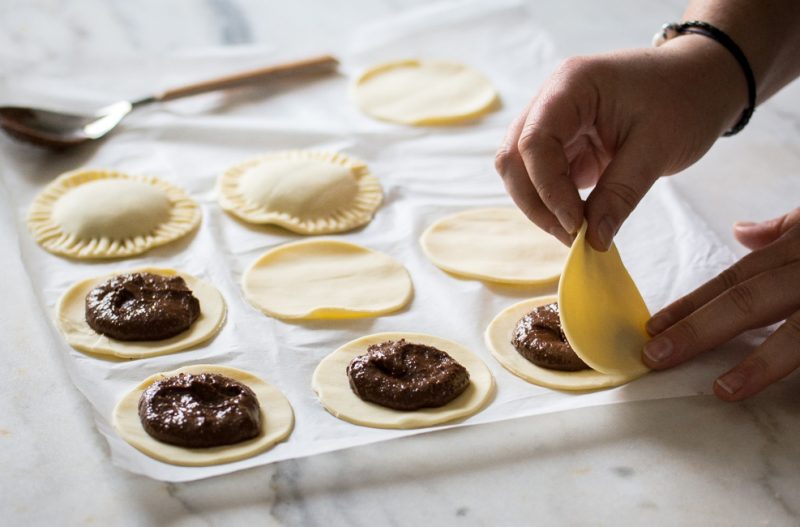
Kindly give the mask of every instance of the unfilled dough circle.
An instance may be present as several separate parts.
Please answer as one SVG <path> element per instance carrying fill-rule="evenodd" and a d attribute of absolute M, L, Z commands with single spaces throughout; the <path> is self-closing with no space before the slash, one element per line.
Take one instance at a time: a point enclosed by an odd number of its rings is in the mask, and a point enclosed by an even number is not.
<path fill-rule="evenodd" d="M 243 290 L 248 301 L 267 315 L 285 319 L 323 319 L 372 317 L 398 310 L 409 302 L 413 290 L 411 280 L 404 266 L 389 256 L 351 243 L 335 240 L 310 240 L 287 244 L 268 251 L 256 259 L 245 272 L 242 279 Z"/>
<path fill-rule="evenodd" d="M 558 279 L 569 250 L 556 239 L 536 226 L 516 208 L 483 208 L 466 210 L 443 218 L 435 222 L 421 235 L 420 242 L 423 250 L 427 256 L 437 267 L 459 276 L 493 282 L 512 284 L 540 284 L 555 283 Z"/>
<path fill-rule="evenodd" d="M 584 370 L 571 372 L 552 370 L 538 366 L 527 360 L 516 350 L 511 342 L 516 323 L 536 307 L 558 301 L 555 296 L 545 296 L 522 301 L 503 310 L 494 318 L 485 331 L 485 341 L 495 359 L 504 367 L 519 378 L 537 385 L 558 390 L 577 391 L 593 390 L 612 387 L 625 384 L 638 376 L 609 375 L 592 370 Z"/>
<path fill-rule="evenodd" d="M 403 429 L 426 427 L 444 423 L 476 414 L 486 406 L 494 394 L 494 379 L 486 364 L 476 355 L 460 344 L 435 336 L 418 333 L 389 332 L 365 336 L 347 343 L 323 359 L 316 368 L 312 380 L 312 387 L 324 408 L 336 417 L 354 424 L 376 428 Z M 367 352 L 369 346 L 391 340 L 404 339 L 408 342 L 435 347 L 445 352 L 467 369 L 470 375 L 470 384 L 464 392 L 448 404 L 437 408 L 428 408 L 412 411 L 401 411 L 364 401 L 354 394 L 349 384 L 346 368 L 352 359 Z"/>
<path fill-rule="evenodd" d="M 69 345 L 80 351 L 94 355 L 130 359 L 137 359 L 167 354 L 182 351 L 207 341 L 217 334 L 223 325 L 226 317 L 226 303 L 217 288 L 206 282 L 186 273 L 167 268 L 154 268 L 146 267 L 112 273 L 83 280 L 73 285 L 63 294 L 56 307 L 56 318 L 58 327 Z M 121 341 L 98 333 L 87 324 L 85 314 L 85 298 L 94 287 L 119 274 L 147 272 L 164 276 L 181 276 L 194 295 L 199 300 L 201 312 L 197 320 L 185 331 L 168 339 L 149 341 Z"/>
<path fill-rule="evenodd" d="M 274 224 L 300 234 L 321 234 L 347 231 L 368 223 L 381 203 L 383 194 L 378 179 L 370 173 L 366 164 L 344 154 L 309 150 L 294 150 L 269 153 L 230 168 L 221 175 L 218 184 L 220 206 L 243 221 L 258 224 Z"/>
<path fill-rule="evenodd" d="M 439 125 L 456 124 L 479 117 L 491 111 L 497 100 L 497 93 L 488 79 L 476 70 L 462 64 L 433 60 L 403 60 L 379 65 L 364 72 L 356 80 L 352 89 L 355 102 L 363 112 L 375 118 L 396 123 L 416 125 Z"/>
<path fill-rule="evenodd" d="M 77 170 L 60 176 L 44 188 L 31 205 L 28 217 L 28 225 L 36 242 L 52 253 L 83 259 L 113 258 L 137 255 L 157 246 L 169 243 L 189 233 L 200 224 L 200 208 L 182 189 L 157 178 L 131 175 L 107 170 Z"/>
<path fill-rule="evenodd" d="M 294 425 L 294 415 L 291 405 L 281 391 L 251 373 L 235 368 L 213 365 L 193 365 L 169 372 L 156 374 L 149 377 L 121 399 L 114 409 L 112 419 L 114 428 L 123 439 L 138 450 L 155 459 L 171 464 L 185 466 L 207 466 L 232 462 L 254 456 L 267 450 L 290 435 Z M 246 385 L 253 390 L 259 402 L 261 413 L 261 430 L 258 436 L 240 443 L 207 448 L 188 448 L 161 442 L 149 435 L 142 426 L 138 413 L 138 403 L 143 392 L 153 383 L 163 378 L 180 374 L 216 373 L 229 377 Z"/>

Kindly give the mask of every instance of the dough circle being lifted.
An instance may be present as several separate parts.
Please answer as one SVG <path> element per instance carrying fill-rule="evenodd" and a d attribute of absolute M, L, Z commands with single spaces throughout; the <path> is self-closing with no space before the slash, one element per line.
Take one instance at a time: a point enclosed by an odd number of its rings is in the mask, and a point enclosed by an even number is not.
<path fill-rule="evenodd" d="M 123 439 L 138 450 L 157 460 L 176 465 L 187 466 L 207 466 L 232 462 L 254 456 L 267 450 L 290 435 L 294 425 L 294 414 L 289 402 L 280 390 L 248 372 L 235 368 L 213 365 L 193 365 L 169 372 L 156 374 L 149 377 L 122 398 L 114 409 L 112 418 L 114 428 Z M 138 412 L 138 403 L 143 392 L 153 383 L 163 378 L 181 374 L 215 373 L 223 375 L 246 385 L 254 392 L 259 402 L 261 413 L 261 429 L 259 435 L 250 440 L 228 445 L 206 448 L 188 448 L 161 442 L 149 435 L 142 426 Z"/>
<path fill-rule="evenodd" d="M 568 371 L 561 371 L 544 368 L 530 362 L 518 352 L 512 344 L 514 329 L 518 321 L 536 307 L 558 301 L 555 296 L 545 296 L 522 301 L 505 309 L 496 316 L 489 325 L 484 335 L 486 343 L 492 354 L 502 366 L 521 379 L 540 386 L 560 390 L 576 391 L 593 390 L 612 387 L 627 383 L 639 376 L 614 374 L 609 375 L 592 370 Z"/>
<path fill-rule="evenodd" d="M 60 255 L 84 259 L 114 258 L 138 255 L 154 247 L 169 243 L 189 233 L 199 225 L 201 215 L 198 205 L 181 189 L 155 177 L 135 176 L 108 170 L 78 170 L 63 174 L 46 186 L 33 202 L 29 210 L 28 225 L 36 241 L 48 251 Z"/>
<path fill-rule="evenodd" d="M 537 227 L 517 209 L 510 208 L 487 208 L 466 210 L 441 219 L 432 224 L 421 236 L 420 243 L 426 255 L 437 267 L 459 276 L 493 282 L 512 284 L 540 284 L 555 283 L 558 279 L 569 250 L 555 238 Z"/>
<path fill-rule="evenodd" d="M 353 85 L 352 93 L 356 103 L 363 112 L 377 119 L 404 124 L 417 125 L 442 125 L 455 124 L 474 119 L 491 111 L 497 102 L 497 93 L 488 79 L 481 73 L 463 64 L 434 60 L 401 60 L 372 67 L 358 77 Z"/>
<path fill-rule="evenodd" d="M 247 222 L 258 224 L 274 224 L 301 234 L 321 234 L 348 231 L 369 222 L 382 201 L 382 191 L 378 180 L 363 162 L 339 153 L 298 150 L 269 153 L 235 166 L 223 173 L 219 180 L 219 202 L 223 209 Z"/>
<path fill-rule="evenodd" d="M 111 273 L 83 280 L 70 287 L 62 296 L 56 308 L 56 319 L 58 327 L 69 345 L 80 351 L 94 355 L 130 359 L 137 359 L 173 353 L 185 350 L 207 341 L 217 334 L 223 325 L 226 317 L 226 303 L 216 287 L 187 273 L 167 268 L 152 268 L 146 267 Z M 144 341 L 126 341 L 114 339 L 98 333 L 86 323 L 86 296 L 96 286 L 117 275 L 124 273 L 144 273 L 146 272 L 166 276 L 181 276 L 200 304 L 200 315 L 187 330 L 173 337 L 162 340 Z"/>
<path fill-rule="evenodd" d="M 337 418 L 359 425 L 377 428 L 402 429 L 428 427 L 471 416 L 482 410 L 494 395 L 494 379 L 486 364 L 476 355 L 460 344 L 435 336 L 417 333 L 391 332 L 370 335 L 351 341 L 324 358 L 316 368 L 312 378 L 312 387 L 324 408 Z M 404 338 L 407 342 L 431 346 L 445 352 L 468 370 L 471 384 L 455 399 L 443 406 L 409 411 L 396 410 L 360 399 L 351 389 L 346 369 L 352 359 L 367 352 L 369 346 L 391 340 L 396 341 Z"/>
<path fill-rule="evenodd" d="M 244 293 L 249 302 L 268 315 L 284 319 L 326 319 L 372 317 L 398 310 L 410 301 L 413 289 L 409 274 L 402 264 L 389 256 L 348 242 L 327 239 L 294 242 L 269 250 L 256 259 L 245 272 L 242 279 Z"/>

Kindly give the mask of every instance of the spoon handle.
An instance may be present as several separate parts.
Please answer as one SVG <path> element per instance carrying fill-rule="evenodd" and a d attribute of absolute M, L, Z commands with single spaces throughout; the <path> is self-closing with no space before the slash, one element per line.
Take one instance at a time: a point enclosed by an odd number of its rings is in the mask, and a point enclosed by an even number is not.
<path fill-rule="evenodd" d="M 156 95 L 150 100 L 165 101 L 221 89 L 232 87 L 263 80 L 280 78 L 297 74 L 318 73 L 335 70 L 339 62 L 335 57 L 327 55 L 305 59 L 238 73 L 170 89 Z"/>

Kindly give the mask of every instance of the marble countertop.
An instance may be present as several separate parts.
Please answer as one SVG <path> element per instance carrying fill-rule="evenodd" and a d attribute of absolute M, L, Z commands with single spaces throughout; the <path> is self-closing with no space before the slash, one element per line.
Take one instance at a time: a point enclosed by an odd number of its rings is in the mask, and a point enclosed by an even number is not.
<path fill-rule="evenodd" d="M 134 475 L 110 465 L 106 443 L 94 427 L 91 409 L 37 331 L 38 307 L 29 296 L 12 295 L 28 279 L 15 249 L 14 211 L 2 210 L 0 263 L 4 276 L 0 284 L 0 323 L 5 377 L 0 388 L 0 523 L 7 525 L 281 525 L 614 525 L 799 525 L 800 513 L 800 376 L 796 374 L 747 402 L 729 405 L 707 396 L 640 402 L 575 410 L 486 425 L 442 431 L 272 465 L 192 483 L 169 484 Z M 148 58 L 192 47 L 259 44 L 314 49 L 345 36 L 354 25 L 425 4 L 423 0 L 257 2 L 226 0 L 187 1 L 1 0 L 0 5 L 0 84 L 35 72 L 62 71 L 79 62 L 120 56 Z M 740 219 L 764 219 L 789 210 L 800 196 L 800 88 L 796 82 L 758 110 L 743 136 L 719 142 L 704 160 L 675 178 L 681 193 L 731 247 L 743 255 L 730 234 L 730 223 Z M 646 44 L 661 23 L 679 18 L 683 2 L 570 0 L 563 2 L 529 2 L 538 23 L 552 31 L 561 56 Z"/>

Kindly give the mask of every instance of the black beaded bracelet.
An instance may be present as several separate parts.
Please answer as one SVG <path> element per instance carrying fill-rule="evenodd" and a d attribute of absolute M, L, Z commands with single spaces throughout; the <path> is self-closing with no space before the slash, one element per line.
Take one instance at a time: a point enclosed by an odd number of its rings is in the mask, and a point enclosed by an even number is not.
<path fill-rule="evenodd" d="M 698 21 L 689 21 L 681 23 L 669 23 L 663 25 L 661 31 L 654 36 L 653 43 L 656 47 L 676 36 L 689 33 L 703 35 L 716 41 L 726 48 L 734 57 L 740 66 L 746 78 L 748 93 L 748 105 L 735 125 L 722 136 L 732 136 L 742 130 L 748 123 L 755 109 L 756 99 L 756 85 L 754 75 L 747 59 L 740 47 L 723 31 L 706 22 Z"/>

